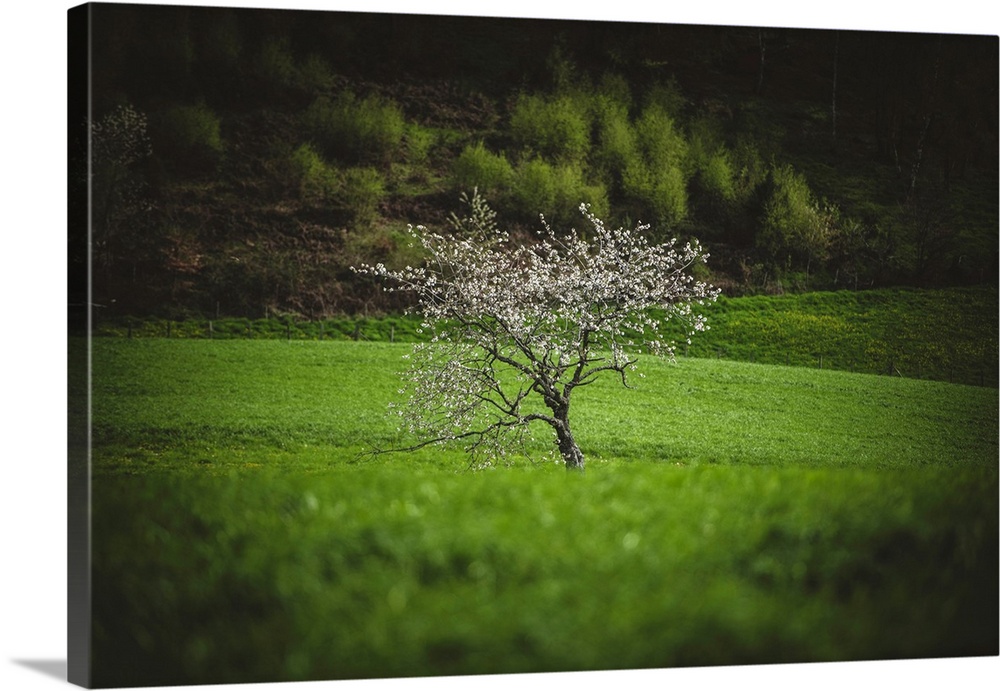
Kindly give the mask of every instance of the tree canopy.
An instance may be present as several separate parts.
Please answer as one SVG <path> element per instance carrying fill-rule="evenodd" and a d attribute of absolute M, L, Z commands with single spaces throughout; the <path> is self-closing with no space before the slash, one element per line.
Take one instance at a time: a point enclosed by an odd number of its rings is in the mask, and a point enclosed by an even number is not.
<path fill-rule="evenodd" d="M 357 272 L 388 282 L 388 290 L 413 292 L 433 338 L 415 348 L 407 378 L 408 403 L 396 409 L 407 432 L 420 438 L 415 446 L 465 439 L 471 451 L 484 452 L 489 463 L 521 447 L 532 422 L 545 423 L 555 435 L 556 446 L 568 469 L 583 469 L 585 459 L 572 434 L 569 415 L 573 391 L 594 382 L 601 373 L 613 373 L 625 387 L 641 353 L 672 357 L 677 344 L 664 334 L 669 320 L 682 322 L 684 339 L 709 327 L 696 308 L 714 300 L 719 291 L 693 276 L 693 269 L 709 257 L 696 242 L 651 244 L 644 226 L 609 228 L 583 204 L 579 210 L 589 226 L 586 233 L 571 230 L 558 232 L 542 219 L 544 231 L 539 238 L 520 242 L 498 226 L 495 213 L 477 193 L 467 200 L 470 215 L 453 219 L 451 233 L 439 233 L 420 226 L 410 229 L 428 256 L 424 265 L 392 270 L 381 264 L 360 266 Z"/>

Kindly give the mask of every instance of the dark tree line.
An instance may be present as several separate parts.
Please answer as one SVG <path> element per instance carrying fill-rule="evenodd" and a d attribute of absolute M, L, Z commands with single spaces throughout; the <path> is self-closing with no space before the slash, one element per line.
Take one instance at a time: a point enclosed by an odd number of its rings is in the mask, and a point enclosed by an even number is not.
<path fill-rule="evenodd" d="M 611 73 L 629 86 L 633 122 L 655 90 L 670 82 L 682 96 L 682 110 L 673 114 L 685 137 L 706 122 L 747 192 L 737 200 L 717 196 L 703 170 L 686 182 L 689 214 L 670 231 L 704 238 L 726 275 L 719 283 L 739 290 L 764 290 L 779 276 L 787 287 L 857 287 L 894 284 L 935 285 L 996 281 L 997 59 L 997 37 L 794 29 L 215 8 L 97 5 L 93 8 L 93 124 L 112 122 L 129 108 L 143 118 L 152 153 L 122 162 L 97 161 L 93 207 L 97 296 L 131 303 L 124 310 L 154 312 L 169 304 L 197 312 L 258 310 L 264 305 L 310 314 L 399 307 L 373 299 L 346 269 L 357 259 L 381 260 L 402 251 L 389 225 L 446 216 L 458 198 L 447 186 L 407 196 L 406 190 L 449 172 L 463 146 L 482 140 L 496 152 L 517 144 L 505 128 L 518 95 L 555 92 L 570 83 L 598 85 Z M 397 148 L 374 161 L 320 151 L 307 185 L 298 166 L 309 160 L 301 113 L 348 90 L 366 107 L 398 107 L 402 122 Z M 609 199 L 625 213 L 649 213 L 643 206 L 633 208 L 612 179 Z M 812 211 L 796 207 L 793 190 L 807 181 Z"/>

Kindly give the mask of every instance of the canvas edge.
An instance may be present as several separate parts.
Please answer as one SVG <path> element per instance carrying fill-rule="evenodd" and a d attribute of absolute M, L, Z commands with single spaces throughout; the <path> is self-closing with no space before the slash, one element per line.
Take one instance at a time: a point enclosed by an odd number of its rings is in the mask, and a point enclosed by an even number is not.
<path fill-rule="evenodd" d="M 91 5 L 85 4 L 67 10 L 67 133 L 68 257 L 67 264 L 68 292 L 67 385 L 68 389 L 67 498 L 67 682 L 89 688 L 91 681 L 91 648 L 92 626 L 91 587 L 90 464 L 91 418 L 90 337 L 91 331 L 89 182 L 83 186 L 73 176 L 89 156 L 89 138 L 81 139 L 90 112 L 90 49 Z"/>

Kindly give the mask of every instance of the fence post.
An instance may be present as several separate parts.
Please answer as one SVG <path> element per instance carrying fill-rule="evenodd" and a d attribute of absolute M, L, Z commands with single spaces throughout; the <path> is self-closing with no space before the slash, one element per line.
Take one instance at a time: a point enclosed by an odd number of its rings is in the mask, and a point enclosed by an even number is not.
<path fill-rule="evenodd" d="M 171 338 L 172 324 L 172 322 L 168 320 L 166 326 L 166 336 L 168 339 Z"/>
<path fill-rule="evenodd" d="M 211 319 L 208 322 L 208 332 L 209 338 L 211 341 L 214 337 L 213 323 Z"/>

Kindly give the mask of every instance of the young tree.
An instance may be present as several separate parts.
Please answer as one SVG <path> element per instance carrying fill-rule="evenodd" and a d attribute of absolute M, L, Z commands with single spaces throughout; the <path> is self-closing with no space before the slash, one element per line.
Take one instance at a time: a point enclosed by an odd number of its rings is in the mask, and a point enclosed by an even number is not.
<path fill-rule="evenodd" d="M 709 327 L 693 307 L 716 299 L 718 291 L 688 273 L 692 266 L 708 257 L 696 243 L 652 245 L 645 238 L 646 227 L 609 229 L 582 204 L 580 210 L 593 229 L 586 240 L 574 230 L 560 236 L 542 219 L 544 231 L 536 242 L 519 244 L 497 226 L 494 213 L 476 193 L 467 201 L 471 213 L 465 218 L 452 217 L 453 233 L 436 233 L 419 226 L 410 231 L 428 255 L 424 266 L 390 270 L 381 264 L 360 266 L 357 271 L 389 282 L 387 289 L 413 292 L 433 338 L 415 348 L 407 375 L 409 402 L 394 409 L 402 417 L 402 428 L 422 440 L 409 450 L 449 440 L 464 440 L 473 454 L 486 452 L 492 461 L 522 447 L 532 423 L 544 423 L 554 432 L 556 445 L 567 469 L 584 469 L 584 456 L 571 430 L 570 411 L 574 392 L 606 372 L 615 374 L 625 386 L 641 352 L 673 357 L 675 344 L 663 335 L 668 319 L 684 322 L 686 338 Z"/>
<path fill-rule="evenodd" d="M 91 192 L 94 260 L 105 271 L 118 259 L 132 248 L 137 238 L 131 236 L 141 224 L 135 220 L 150 209 L 140 171 L 140 164 L 152 154 L 146 115 L 126 104 L 117 108 L 90 126 L 90 168 L 87 172 L 90 180 Z"/>

